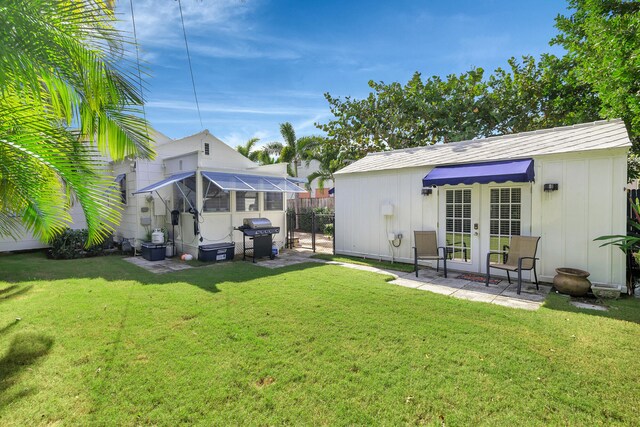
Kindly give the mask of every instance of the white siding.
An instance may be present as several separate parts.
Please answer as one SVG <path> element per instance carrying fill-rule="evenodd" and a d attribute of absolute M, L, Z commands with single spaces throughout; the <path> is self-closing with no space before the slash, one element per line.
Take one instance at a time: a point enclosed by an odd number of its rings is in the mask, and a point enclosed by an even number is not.
<path fill-rule="evenodd" d="M 15 239 L 8 237 L 0 237 L 0 252 L 15 251 L 37 249 L 49 247 L 49 244 L 38 239 L 31 233 L 26 231 L 25 231 L 23 227 L 20 235 Z M 70 213 L 72 221 L 68 226 L 73 229 L 81 229 L 86 228 L 86 221 L 80 205 L 76 204 L 71 208 Z"/>

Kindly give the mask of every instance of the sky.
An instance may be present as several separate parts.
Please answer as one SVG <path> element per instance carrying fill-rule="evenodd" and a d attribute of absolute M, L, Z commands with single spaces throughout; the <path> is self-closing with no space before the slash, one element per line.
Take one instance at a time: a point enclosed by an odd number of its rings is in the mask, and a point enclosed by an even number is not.
<path fill-rule="evenodd" d="M 260 143 L 280 141 L 279 124 L 289 120 L 299 136 L 321 133 L 313 123 L 326 122 L 332 117 L 324 93 L 337 97 L 364 98 L 370 93 L 369 80 L 407 83 L 416 70 L 425 77 L 465 72 L 473 68 L 483 68 L 487 72 L 507 65 L 508 57 L 546 53 L 562 54 L 561 48 L 548 45 L 555 33 L 554 17 L 568 13 L 566 1 L 556 0 L 531 1 L 523 0 L 428 1 L 320 0 L 316 1 L 240 0 L 181 0 L 196 89 L 202 120 L 198 117 L 177 0 L 117 0 L 116 9 L 120 29 L 133 38 L 133 28 L 130 9 L 133 2 L 136 31 L 145 77 L 146 114 L 154 128 L 172 138 L 180 138 L 206 129 L 231 146 L 242 144 L 252 137 L 260 137 Z"/>

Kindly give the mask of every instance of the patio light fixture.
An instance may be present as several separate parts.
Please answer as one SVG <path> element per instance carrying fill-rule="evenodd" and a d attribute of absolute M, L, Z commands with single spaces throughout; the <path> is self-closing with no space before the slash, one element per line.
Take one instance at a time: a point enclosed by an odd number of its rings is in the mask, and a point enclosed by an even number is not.
<path fill-rule="evenodd" d="M 545 192 L 550 192 L 557 191 L 559 188 L 559 184 L 557 183 L 547 183 L 549 184 L 544 184 L 544 188 L 543 186 Z"/>
<path fill-rule="evenodd" d="M 428 196 L 432 194 L 433 193 L 433 189 L 431 188 L 423 188 L 421 192 L 422 195 L 424 196 Z"/>

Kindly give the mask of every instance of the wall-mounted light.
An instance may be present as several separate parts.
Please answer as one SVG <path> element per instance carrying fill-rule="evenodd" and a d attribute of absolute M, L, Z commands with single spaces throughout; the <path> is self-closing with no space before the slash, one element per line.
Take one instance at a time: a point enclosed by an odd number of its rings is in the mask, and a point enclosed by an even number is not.
<path fill-rule="evenodd" d="M 136 170 L 136 163 L 135 161 L 130 163 L 130 170 L 131 172 L 135 172 Z"/>
<path fill-rule="evenodd" d="M 559 189 L 559 184 L 557 183 L 547 183 L 549 184 L 544 184 L 544 186 L 543 188 L 545 192 L 549 192 L 556 191 Z"/>
<path fill-rule="evenodd" d="M 425 196 L 431 195 L 433 193 L 433 189 L 431 188 L 423 188 L 421 192 L 422 195 Z"/>

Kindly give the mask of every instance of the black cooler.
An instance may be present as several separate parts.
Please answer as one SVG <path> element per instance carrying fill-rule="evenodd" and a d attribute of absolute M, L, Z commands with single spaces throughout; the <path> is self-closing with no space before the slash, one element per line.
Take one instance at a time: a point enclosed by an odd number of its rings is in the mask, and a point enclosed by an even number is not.
<path fill-rule="evenodd" d="M 149 242 L 142 242 L 141 247 L 142 257 L 149 261 L 157 261 L 164 260 L 166 255 L 166 244 L 156 244 Z"/>
<path fill-rule="evenodd" d="M 201 261 L 211 261 L 215 262 L 222 261 L 233 260 L 235 252 L 235 242 L 224 242 L 226 243 L 221 243 L 204 245 L 200 245 L 199 248 L 198 259 Z"/>

